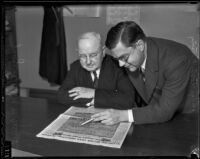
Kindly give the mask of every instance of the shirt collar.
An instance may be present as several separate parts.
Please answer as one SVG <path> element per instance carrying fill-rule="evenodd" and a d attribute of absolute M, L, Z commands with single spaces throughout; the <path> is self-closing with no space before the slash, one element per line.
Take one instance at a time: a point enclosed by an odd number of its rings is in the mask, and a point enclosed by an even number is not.
<path fill-rule="evenodd" d="M 97 76 L 99 79 L 100 69 L 100 68 L 96 70 Z"/>
<path fill-rule="evenodd" d="M 146 58 L 148 57 L 145 57 L 145 58 L 142 65 L 141 66 L 142 69 L 145 70 L 146 62 Z"/>
<path fill-rule="evenodd" d="M 100 72 L 100 68 L 96 70 L 95 70 L 97 74 L 97 78 L 99 78 Z M 92 79 L 93 80 L 94 80 L 94 76 L 93 72 L 94 71 L 90 72 Z"/>
<path fill-rule="evenodd" d="M 145 53 L 145 58 L 141 66 L 142 70 L 145 70 L 146 65 L 147 53 L 147 46 L 145 42 L 145 51 L 144 49 Z"/>

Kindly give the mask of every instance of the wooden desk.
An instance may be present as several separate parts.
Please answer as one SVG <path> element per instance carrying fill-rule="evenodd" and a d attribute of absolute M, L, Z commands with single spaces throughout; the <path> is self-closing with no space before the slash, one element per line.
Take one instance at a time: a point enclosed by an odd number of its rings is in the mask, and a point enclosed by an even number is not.
<path fill-rule="evenodd" d="M 132 133 L 130 131 L 120 149 L 84 144 L 55 140 L 39 138 L 35 136 L 55 119 L 60 114 L 64 112 L 67 108 L 66 106 L 56 103 L 56 101 L 36 98 L 28 98 L 6 97 L 6 140 L 11 141 L 13 148 L 43 156 L 161 156 L 190 156 L 191 151 L 198 145 L 198 113 L 183 115 L 178 115 L 171 121 L 161 124 L 137 125 L 131 125 Z"/>

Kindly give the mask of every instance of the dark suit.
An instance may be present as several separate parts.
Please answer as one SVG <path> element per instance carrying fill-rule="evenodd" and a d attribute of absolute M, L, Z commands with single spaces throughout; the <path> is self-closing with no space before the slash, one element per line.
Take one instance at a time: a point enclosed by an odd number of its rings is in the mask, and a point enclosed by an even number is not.
<path fill-rule="evenodd" d="M 102 61 L 102 65 L 100 71 L 99 79 L 98 83 L 98 87 L 95 91 L 95 101 L 94 106 L 97 107 L 108 108 L 125 109 L 132 108 L 134 105 L 134 98 L 132 98 L 134 95 L 134 88 L 129 80 L 125 70 L 119 67 L 118 62 L 108 55 L 106 55 Z M 68 91 L 73 88 L 76 87 L 82 87 L 93 88 L 93 83 L 90 72 L 89 72 L 83 68 L 82 67 L 79 60 L 78 60 L 71 64 L 70 70 L 58 92 L 58 94 L 57 98 L 59 102 L 64 104 L 82 106 L 86 106 L 84 105 L 92 100 L 90 99 L 81 99 L 73 100 L 73 98 L 69 96 Z"/>
<path fill-rule="evenodd" d="M 191 74 L 191 69 L 192 57 L 194 57 L 193 53 L 185 46 L 176 42 L 157 38 L 149 37 L 147 40 L 147 58 L 145 70 L 145 79 L 144 91 L 142 88 L 141 79 L 139 79 L 139 74 L 138 70 L 134 72 L 128 71 L 129 77 L 131 81 L 136 88 L 138 93 L 142 97 L 143 103 L 146 103 L 146 106 L 143 106 L 136 109 L 133 108 L 133 115 L 135 124 L 154 123 L 164 122 L 170 120 L 176 112 L 191 112 L 192 110 L 191 101 L 192 103 L 192 98 L 188 96 L 190 86 Z"/>

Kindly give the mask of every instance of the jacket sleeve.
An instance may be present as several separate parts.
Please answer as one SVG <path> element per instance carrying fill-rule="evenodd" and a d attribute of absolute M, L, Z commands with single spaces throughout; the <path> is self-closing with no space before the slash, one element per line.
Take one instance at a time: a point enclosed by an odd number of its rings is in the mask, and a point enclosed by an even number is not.
<path fill-rule="evenodd" d="M 91 101 L 91 99 L 86 99 L 82 98 L 75 100 L 72 99 L 75 97 L 69 97 L 69 95 L 68 91 L 73 88 L 79 86 L 77 85 L 78 75 L 77 77 L 78 72 L 77 71 L 79 70 L 77 66 L 72 64 L 70 68 L 71 68 L 62 84 L 58 91 L 57 96 L 57 101 L 62 104 L 66 104 L 72 106 L 70 105 L 78 106 L 82 106 Z"/>
<path fill-rule="evenodd" d="M 134 105 L 135 99 L 135 90 L 132 84 L 129 80 L 127 74 L 123 71 L 120 68 L 117 73 L 116 84 L 116 88 L 112 90 L 102 89 L 96 89 L 95 94 L 95 107 L 106 108 L 125 109 L 131 109 L 135 104 Z M 115 82 L 114 80 L 113 82 Z"/>
<path fill-rule="evenodd" d="M 186 56 L 182 56 L 181 58 L 174 60 L 170 63 L 169 62 L 168 66 L 165 71 L 164 75 L 166 80 L 164 85 L 162 89 L 162 93 L 160 97 L 156 102 L 156 100 L 145 107 L 135 108 L 133 108 L 133 115 L 135 124 L 157 123 L 165 122 L 171 119 L 175 113 L 177 111 L 187 92 L 187 88 L 190 78 L 191 66 L 191 62 Z M 153 98 L 155 97 L 154 95 Z"/>

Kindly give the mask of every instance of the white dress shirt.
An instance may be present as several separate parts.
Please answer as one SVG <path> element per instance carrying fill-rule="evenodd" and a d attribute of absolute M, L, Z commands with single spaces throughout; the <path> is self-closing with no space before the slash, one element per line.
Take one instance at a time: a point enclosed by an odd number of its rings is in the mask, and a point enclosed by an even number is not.
<path fill-rule="evenodd" d="M 146 61 L 147 58 L 145 58 L 142 65 L 141 64 L 142 72 L 144 72 L 145 71 Z"/>
<path fill-rule="evenodd" d="M 98 80 L 99 79 L 100 69 L 98 69 L 96 70 L 97 76 Z M 93 82 L 94 80 L 94 76 L 93 72 L 90 72 Z"/>
<path fill-rule="evenodd" d="M 94 98 L 91 100 L 92 101 L 86 104 L 89 108 L 90 107 L 94 105 Z M 96 72 L 98 80 L 99 79 L 100 71 L 100 69 L 97 69 Z M 94 77 L 95 79 L 93 72 L 90 72 L 92 79 L 94 82 Z"/>

